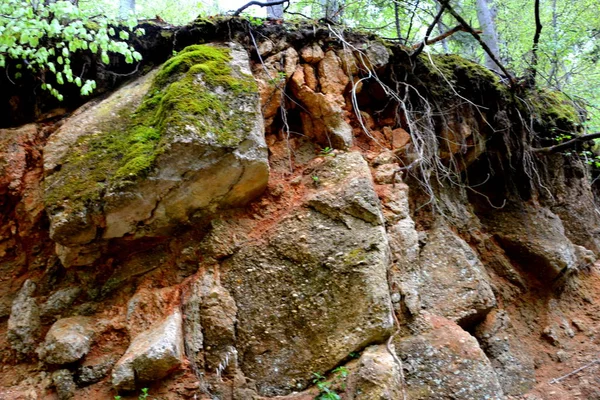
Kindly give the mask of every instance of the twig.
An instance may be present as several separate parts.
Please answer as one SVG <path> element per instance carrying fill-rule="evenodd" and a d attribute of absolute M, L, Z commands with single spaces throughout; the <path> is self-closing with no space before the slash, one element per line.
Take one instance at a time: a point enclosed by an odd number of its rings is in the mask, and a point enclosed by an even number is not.
<path fill-rule="evenodd" d="M 547 147 L 541 148 L 532 148 L 531 151 L 538 153 L 553 153 L 561 151 L 572 147 L 579 143 L 591 140 L 600 138 L 600 132 L 596 132 L 598 133 L 594 133 L 582 136 L 576 137 L 566 142 L 559 144 Z"/>
<path fill-rule="evenodd" d="M 573 375 L 596 364 L 600 364 L 600 359 L 597 359 L 569 373 L 558 378 L 555 378 L 550 381 L 549 380 L 549 384 L 554 384 L 559 382 L 564 379 Z"/>
<path fill-rule="evenodd" d="M 449 0 L 437 0 L 440 4 L 446 8 L 450 13 L 461 25 L 465 27 L 466 31 L 472 35 L 478 42 L 482 48 L 506 76 L 509 80 L 512 87 L 516 86 L 516 82 L 513 76 L 506 69 L 497 58 L 495 54 L 491 50 L 488 45 L 484 42 L 480 35 L 467 23 L 462 16 L 455 11 L 449 4 Z"/>
<path fill-rule="evenodd" d="M 249 2 L 235 11 L 233 15 L 234 16 L 238 16 L 247 8 L 251 6 L 256 5 L 263 7 L 267 7 L 271 6 L 278 5 L 288 2 L 290 0 L 278 0 L 276 1 L 269 2 L 251 1 Z"/>

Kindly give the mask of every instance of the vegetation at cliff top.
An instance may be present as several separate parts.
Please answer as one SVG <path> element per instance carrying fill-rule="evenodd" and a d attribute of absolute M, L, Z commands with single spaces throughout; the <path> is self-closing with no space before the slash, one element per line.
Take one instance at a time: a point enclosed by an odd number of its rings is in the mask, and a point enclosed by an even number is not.
<path fill-rule="evenodd" d="M 600 121 L 596 116 L 600 101 L 596 88 L 600 86 L 600 46 L 596 40 L 600 32 L 600 21 L 594 0 L 582 0 L 575 2 L 564 0 L 535 1 L 463 0 L 402 0 L 390 2 L 375 0 L 291 0 L 267 9 L 255 5 L 244 9 L 242 15 L 268 15 L 286 19 L 320 19 L 333 25 L 343 25 L 374 33 L 414 49 L 428 36 L 425 52 L 457 54 L 482 64 L 504 76 L 506 71 L 516 79 L 523 77 L 527 84 L 563 91 L 579 104 L 585 104 L 589 113 L 589 129 L 600 130 Z M 85 71 L 73 71 L 70 66 L 71 54 L 88 49 L 98 54 L 102 62 L 108 63 L 110 54 L 121 54 L 130 63 L 141 58 L 125 41 L 134 31 L 136 19 L 148 18 L 180 25 L 193 20 L 199 15 L 228 14 L 245 4 L 245 0 L 180 0 L 175 8 L 168 0 L 71 0 L 67 1 L 45 0 L 5 0 L 0 5 L 0 66 L 4 66 L 9 58 L 23 61 L 6 72 L 11 80 L 17 80 L 25 68 L 40 71 L 40 87 L 61 98 L 61 86 L 70 83 L 81 87 L 81 94 L 88 94 L 94 89 L 94 81 L 85 79 Z M 131 18 L 123 19 L 124 4 L 132 8 Z M 485 51 L 482 43 L 486 44 L 490 52 Z M 479 41 L 473 33 L 479 34 Z"/>

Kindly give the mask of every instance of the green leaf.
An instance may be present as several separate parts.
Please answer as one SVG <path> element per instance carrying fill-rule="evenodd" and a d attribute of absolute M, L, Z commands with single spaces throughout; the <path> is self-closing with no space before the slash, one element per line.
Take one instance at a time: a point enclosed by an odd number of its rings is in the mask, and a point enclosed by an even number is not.
<path fill-rule="evenodd" d="M 109 64 L 110 62 L 110 60 L 107 53 L 104 50 L 101 55 L 101 59 L 104 64 Z"/>

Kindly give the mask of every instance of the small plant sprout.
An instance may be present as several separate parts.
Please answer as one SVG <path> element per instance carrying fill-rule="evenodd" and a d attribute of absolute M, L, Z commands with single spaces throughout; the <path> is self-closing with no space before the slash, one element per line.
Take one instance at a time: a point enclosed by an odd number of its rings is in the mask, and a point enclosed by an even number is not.
<path fill-rule="evenodd" d="M 318 400 L 341 400 L 341 397 L 337 390 L 345 391 L 346 387 L 346 379 L 349 372 L 346 367 L 341 366 L 336 368 L 332 372 L 333 375 L 331 380 L 326 380 L 325 376 L 319 373 L 313 373 L 313 382 L 319 390 L 319 393 L 315 399 Z"/>
<path fill-rule="evenodd" d="M 320 155 L 323 156 L 335 156 L 335 154 L 333 152 L 333 148 L 329 147 L 325 147 L 320 151 Z"/>

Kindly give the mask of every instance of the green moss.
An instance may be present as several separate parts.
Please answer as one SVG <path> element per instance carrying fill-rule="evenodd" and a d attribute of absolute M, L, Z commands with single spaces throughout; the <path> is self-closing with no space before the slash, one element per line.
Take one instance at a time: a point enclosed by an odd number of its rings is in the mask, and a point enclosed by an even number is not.
<path fill-rule="evenodd" d="M 214 146 L 232 147 L 244 140 L 251 128 L 249 121 L 255 118 L 253 111 L 240 111 L 240 97 L 250 96 L 255 97 L 257 89 L 253 78 L 232 70 L 229 64 L 231 57 L 228 49 L 195 44 L 183 50 L 164 64 L 156 75 L 150 89 L 137 109 L 122 110 L 117 118 L 106 115 L 112 126 L 106 127 L 102 133 L 83 137 L 74 147 L 59 173 L 51 175 L 47 180 L 46 205 L 59 204 L 66 200 L 82 203 L 98 201 L 108 187 L 122 187 L 131 183 L 151 170 L 157 156 L 163 152 L 169 132 L 193 132 L 194 136 Z"/>
<path fill-rule="evenodd" d="M 525 101 L 530 105 L 532 113 L 537 122 L 539 129 L 544 130 L 550 133 L 562 133 L 567 132 L 572 133 L 576 132 L 581 121 L 579 115 L 576 110 L 574 102 L 567 97 L 564 93 L 557 91 L 553 91 L 546 89 L 530 91 Z"/>
<path fill-rule="evenodd" d="M 457 55 L 450 54 L 446 55 L 431 55 L 421 54 L 418 58 L 420 68 L 417 72 L 426 80 L 425 85 L 431 93 L 440 97 L 451 96 L 455 95 L 449 84 L 453 85 L 455 90 L 462 94 L 470 96 L 475 93 L 485 94 L 487 96 L 503 97 L 508 97 L 508 88 L 502 83 L 497 75 L 485 67 Z"/>

